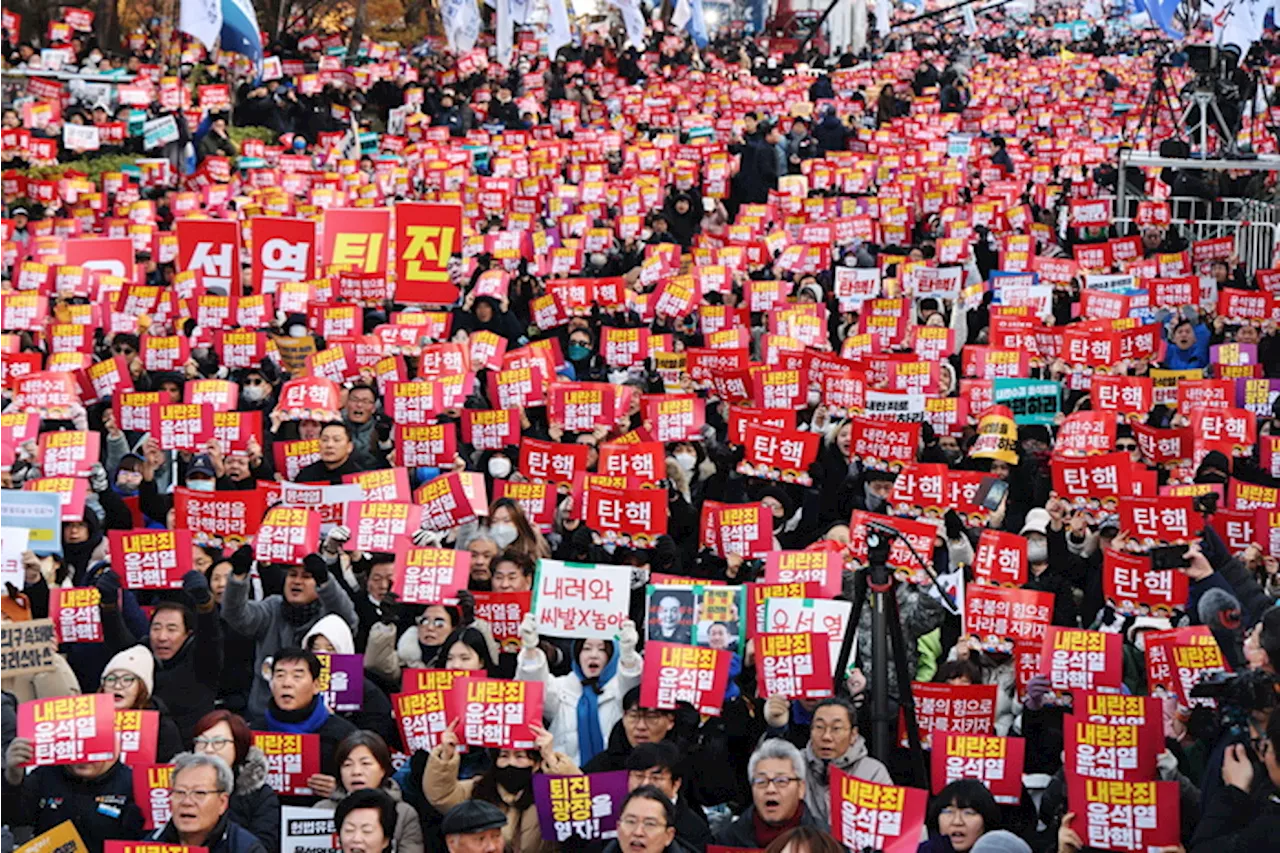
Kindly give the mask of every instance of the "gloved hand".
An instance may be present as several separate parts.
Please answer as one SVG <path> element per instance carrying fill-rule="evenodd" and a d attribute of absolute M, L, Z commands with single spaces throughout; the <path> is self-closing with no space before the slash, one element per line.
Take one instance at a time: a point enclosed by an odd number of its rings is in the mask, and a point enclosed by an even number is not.
<path fill-rule="evenodd" d="M 351 533 L 350 529 L 343 525 L 335 525 L 327 534 L 321 548 L 321 553 L 327 557 L 336 557 L 344 550 L 342 546 L 350 539 Z"/>
<path fill-rule="evenodd" d="M 229 560 L 232 566 L 232 574 L 238 577 L 243 577 L 248 575 L 252 566 L 253 560 L 253 547 L 247 544 L 242 546 L 233 553 Z"/>
<path fill-rule="evenodd" d="M 1051 688 L 1051 681 L 1048 675 L 1039 674 L 1032 677 L 1027 684 L 1027 697 L 1023 704 L 1024 709 L 1036 711 L 1042 708 Z"/>
<path fill-rule="evenodd" d="M 399 620 L 402 608 L 397 595 L 393 592 L 389 591 L 383 598 L 380 608 L 379 622 L 384 624 L 395 625 Z"/>
<path fill-rule="evenodd" d="M 390 444 L 394 424 L 391 418 L 384 413 L 380 412 L 375 416 L 375 429 L 377 440 L 380 446 Z"/>
<path fill-rule="evenodd" d="M 121 587 L 119 576 L 110 567 L 99 574 L 94 583 L 95 588 L 100 592 L 100 606 L 105 610 L 114 610 L 118 606 Z"/>
<path fill-rule="evenodd" d="M 1157 755 L 1157 767 L 1160 779 L 1167 781 L 1176 781 L 1178 777 L 1178 764 L 1176 756 L 1167 748 Z"/>
<path fill-rule="evenodd" d="M 318 587 L 324 584 L 329 578 L 329 567 L 323 558 L 316 554 L 308 554 L 304 559 L 303 567 L 310 573 Z"/>
<path fill-rule="evenodd" d="M 635 650 L 638 644 L 638 634 L 635 622 L 628 618 L 623 623 L 619 637 L 620 662 L 631 669 L 632 665 L 639 662 L 639 657 Z"/>
<path fill-rule="evenodd" d="M 790 703 L 788 699 L 780 695 L 774 695 L 767 699 L 764 709 L 764 719 L 769 727 L 775 729 L 783 728 L 789 723 Z"/>
<path fill-rule="evenodd" d="M 95 493 L 101 493 L 106 491 L 109 487 L 109 482 L 106 471 L 100 462 L 95 462 L 92 466 L 89 473 L 89 485 L 91 490 Z"/>
<path fill-rule="evenodd" d="M 538 648 L 539 641 L 539 637 L 533 614 L 531 613 L 526 613 L 521 622 L 519 630 L 523 648 L 527 651 L 532 651 Z"/>
<path fill-rule="evenodd" d="M 191 600 L 198 610 L 211 603 L 213 599 L 212 593 L 207 580 L 201 572 L 193 569 L 183 575 L 183 590 Z"/>
<path fill-rule="evenodd" d="M 11 742 L 4 757 L 4 771 L 6 780 L 10 785 L 15 787 L 22 784 L 25 775 L 24 766 L 30 764 L 34 758 L 34 748 L 31 740 L 16 736 Z"/>
<path fill-rule="evenodd" d="M 475 606 L 476 602 L 473 594 L 468 589 L 459 589 L 457 592 L 458 604 L 460 619 L 460 626 L 468 626 L 475 622 Z"/>
<path fill-rule="evenodd" d="M 424 528 L 420 528 L 412 533 L 412 541 L 418 547 L 439 547 L 443 541 L 444 534 L 442 531 L 428 530 Z"/>

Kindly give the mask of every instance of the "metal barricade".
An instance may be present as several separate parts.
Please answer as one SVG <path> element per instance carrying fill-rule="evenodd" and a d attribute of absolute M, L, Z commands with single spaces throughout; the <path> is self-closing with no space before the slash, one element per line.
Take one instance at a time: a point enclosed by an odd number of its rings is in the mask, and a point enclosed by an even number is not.
<path fill-rule="evenodd" d="M 1250 281 L 1259 270 L 1271 268 L 1280 262 L 1280 222 L 1256 221 L 1246 218 L 1225 220 L 1187 219 L 1173 218 L 1172 223 L 1190 243 L 1227 236 L 1235 237 L 1235 252 Z M 1118 233 L 1126 234 L 1133 223 L 1132 218 L 1118 218 L 1114 220 Z"/>

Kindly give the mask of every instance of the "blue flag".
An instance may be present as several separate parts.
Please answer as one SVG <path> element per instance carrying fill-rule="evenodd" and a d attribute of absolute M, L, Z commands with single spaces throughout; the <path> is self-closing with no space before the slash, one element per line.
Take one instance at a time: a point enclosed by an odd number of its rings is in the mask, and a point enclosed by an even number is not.
<path fill-rule="evenodd" d="M 702 0 L 692 0 L 692 13 L 686 26 L 688 32 L 699 49 L 705 48 L 709 42 L 709 38 L 706 27 Z"/>
<path fill-rule="evenodd" d="M 221 50 L 242 54 L 253 62 L 256 73 L 260 76 L 262 71 L 263 53 L 261 34 L 256 18 L 256 12 L 250 0 L 222 0 Z"/>
<path fill-rule="evenodd" d="M 1152 21 L 1173 38 L 1180 39 L 1185 36 L 1175 23 L 1174 16 L 1182 0 L 1146 0 L 1147 10 Z"/>

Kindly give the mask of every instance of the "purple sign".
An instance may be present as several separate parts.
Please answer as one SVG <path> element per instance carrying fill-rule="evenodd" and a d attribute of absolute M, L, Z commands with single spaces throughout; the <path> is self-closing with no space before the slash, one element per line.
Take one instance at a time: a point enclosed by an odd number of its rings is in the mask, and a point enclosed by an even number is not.
<path fill-rule="evenodd" d="M 1231 343 L 1214 345 L 1211 348 L 1211 362 L 1218 365 L 1245 366 L 1258 364 L 1257 344 L 1243 344 Z"/>
<path fill-rule="evenodd" d="M 1236 407 L 1246 409 L 1258 417 L 1271 417 L 1273 403 L 1280 394 L 1280 378 L 1237 378 L 1236 383 Z"/>
<path fill-rule="evenodd" d="M 575 837 L 583 841 L 591 841 L 616 838 L 616 826 L 622 803 L 628 793 L 628 774 L 626 770 L 574 776 L 554 776 L 538 774 L 533 777 L 534 796 L 543 840 L 561 843 Z"/>
<path fill-rule="evenodd" d="M 321 665 L 321 672 L 318 686 L 330 711 L 337 713 L 362 710 L 364 677 L 363 672 L 363 656 L 358 654 L 336 654 L 316 653 Z"/>

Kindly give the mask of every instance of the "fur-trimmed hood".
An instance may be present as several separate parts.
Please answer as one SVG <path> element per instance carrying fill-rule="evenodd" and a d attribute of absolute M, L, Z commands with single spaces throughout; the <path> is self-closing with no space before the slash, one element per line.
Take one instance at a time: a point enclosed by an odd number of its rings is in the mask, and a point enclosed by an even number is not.
<path fill-rule="evenodd" d="M 234 793 L 242 796 L 252 793 L 262 787 L 266 783 L 268 772 L 268 765 L 264 753 L 255 746 L 251 746 L 243 761 L 237 769 L 235 780 Z"/>

